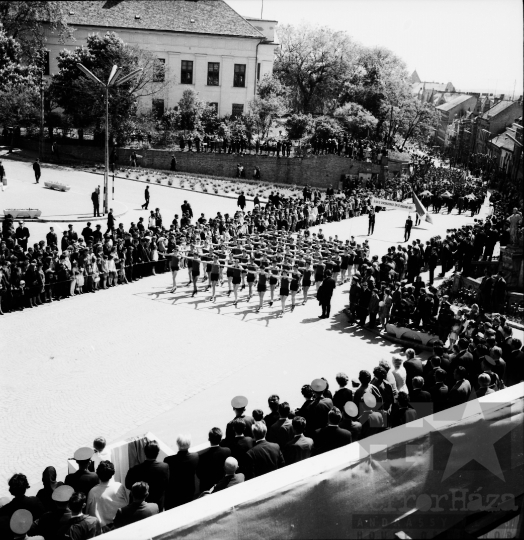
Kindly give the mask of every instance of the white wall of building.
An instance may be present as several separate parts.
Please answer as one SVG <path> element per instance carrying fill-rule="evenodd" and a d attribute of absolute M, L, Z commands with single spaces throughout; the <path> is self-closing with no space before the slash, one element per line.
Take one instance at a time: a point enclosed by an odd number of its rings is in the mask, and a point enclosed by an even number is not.
<path fill-rule="evenodd" d="M 233 104 L 243 104 L 245 113 L 254 96 L 256 86 L 257 64 L 260 63 L 260 77 L 272 73 L 275 44 L 260 44 L 257 51 L 258 40 L 250 38 L 241 38 L 195 34 L 188 34 L 141 30 L 115 29 L 116 34 L 125 42 L 137 46 L 157 57 L 165 60 L 167 87 L 153 96 L 144 98 L 141 105 L 146 108 L 151 108 L 152 99 L 164 99 L 164 109 L 175 107 L 182 96 L 183 91 L 189 88 L 196 90 L 203 101 L 210 103 L 218 103 L 218 112 L 220 116 L 232 113 Z M 49 33 L 46 47 L 50 53 L 50 74 L 57 73 L 58 67 L 56 58 L 61 50 L 74 48 L 85 44 L 89 34 L 98 33 L 103 36 L 108 30 L 96 27 L 76 26 L 75 41 L 58 42 L 56 35 Z M 219 86 L 207 86 L 207 71 L 209 62 L 216 62 L 220 63 Z M 245 88 L 238 88 L 233 86 L 234 64 L 246 64 Z M 184 60 L 193 62 L 193 84 L 181 84 L 181 67 Z"/>

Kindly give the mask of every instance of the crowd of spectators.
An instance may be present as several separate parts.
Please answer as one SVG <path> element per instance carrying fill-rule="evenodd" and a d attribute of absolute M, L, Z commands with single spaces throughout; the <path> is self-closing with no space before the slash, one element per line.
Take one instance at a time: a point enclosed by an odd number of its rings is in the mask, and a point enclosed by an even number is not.
<path fill-rule="evenodd" d="M 0 534 L 2 538 L 25 538 L 25 534 L 42 536 L 45 540 L 72 538 L 84 540 L 190 502 L 199 497 L 208 496 L 276 470 L 327 452 L 440 411 L 492 393 L 524 380 L 524 355 L 521 342 L 513 337 L 511 330 L 497 314 L 489 323 L 470 311 L 468 323 L 459 332 L 457 342 L 447 349 L 442 341 L 434 342 L 432 355 L 424 363 L 411 348 L 392 357 L 392 361 L 382 360 L 371 372 L 362 369 L 354 379 L 341 371 L 335 377 L 338 387 L 333 393 L 326 378 L 318 378 L 300 389 L 305 401 L 297 408 L 273 393 L 268 399 L 268 411 L 257 408 L 247 415 L 248 399 L 237 395 L 231 402 L 235 417 L 224 428 L 212 427 L 208 434 L 209 448 L 191 453 L 191 434 L 180 434 L 177 438 L 178 453 L 157 461 L 160 449 L 156 440 L 145 443 L 145 461 L 128 469 L 123 484 L 114 480 L 115 470 L 104 438 L 98 437 L 91 447 L 79 448 L 74 455 L 79 471 L 67 475 L 63 482 L 57 480 L 56 468 L 48 466 L 42 474 L 43 487 L 35 497 L 25 496 L 29 486 L 26 476 L 20 473 L 13 475 L 9 481 L 10 496 L 0 500 Z"/>
<path fill-rule="evenodd" d="M 176 149 L 181 152 L 214 153 L 245 155 L 249 154 L 282 157 L 303 157 L 309 154 L 318 156 L 323 155 L 336 155 L 360 161 L 378 164 L 382 164 L 382 157 L 387 157 L 388 149 L 384 143 L 375 141 L 369 138 L 356 138 L 346 132 L 342 133 L 322 136 L 315 134 L 309 139 L 294 141 L 280 131 L 278 136 L 259 137 L 255 136 L 250 139 L 241 134 L 226 136 L 192 133 L 185 134 L 178 137 Z"/>

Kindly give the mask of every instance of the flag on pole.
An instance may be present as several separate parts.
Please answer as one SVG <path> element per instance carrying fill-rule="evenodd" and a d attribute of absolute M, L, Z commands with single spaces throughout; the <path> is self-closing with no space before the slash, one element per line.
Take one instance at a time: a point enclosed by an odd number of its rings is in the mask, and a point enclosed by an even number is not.
<path fill-rule="evenodd" d="M 417 214 L 418 214 L 420 218 L 431 224 L 433 224 L 432 218 L 431 217 L 423 205 L 414 192 L 412 194 L 413 201 L 415 205 Z"/>

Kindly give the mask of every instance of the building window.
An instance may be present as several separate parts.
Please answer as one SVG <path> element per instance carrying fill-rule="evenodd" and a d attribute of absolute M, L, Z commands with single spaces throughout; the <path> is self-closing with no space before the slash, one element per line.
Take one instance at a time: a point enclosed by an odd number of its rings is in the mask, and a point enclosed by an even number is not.
<path fill-rule="evenodd" d="M 257 66 L 257 81 L 260 81 L 261 63 L 258 63 Z"/>
<path fill-rule="evenodd" d="M 160 58 L 156 58 L 155 61 L 154 65 L 153 80 L 155 82 L 164 82 L 165 80 L 165 59 Z"/>
<path fill-rule="evenodd" d="M 242 104 L 233 104 L 232 107 L 232 115 L 233 117 L 237 117 L 242 115 L 244 111 L 244 105 Z"/>
<path fill-rule="evenodd" d="M 244 64 L 235 64 L 234 67 L 234 84 L 233 82 L 234 87 L 245 87 L 245 77 L 246 65 Z"/>
<path fill-rule="evenodd" d="M 208 70 L 207 85 L 210 86 L 219 86 L 219 68 L 220 64 L 219 63 L 209 62 L 208 65 Z"/>
<path fill-rule="evenodd" d="M 161 119 L 164 114 L 164 99 L 153 99 L 152 102 L 152 111 L 154 115 L 157 119 Z"/>
<path fill-rule="evenodd" d="M 181 84 L 193 84 L 193 61 L 184 61 L 183 59 L 182 63 L 181 72 Z"/>
<path fill-rule="evenodd" d="M 209 102 L 207 103 L 208 107 L 213 108 L 216 114 L 217 113 L 218 115 L 218 102 Z"/>
<path fill-rule="evenodd" d="M 49 75 L 50 73 L 50 55 L 48 50 L 44 50 L 43 63 L 43 75 Z"/>

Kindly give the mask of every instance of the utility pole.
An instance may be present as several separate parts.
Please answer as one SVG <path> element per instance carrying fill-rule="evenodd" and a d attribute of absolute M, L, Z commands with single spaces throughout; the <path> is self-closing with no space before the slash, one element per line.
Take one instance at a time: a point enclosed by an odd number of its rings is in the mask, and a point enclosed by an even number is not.
<path fill-rule="evenodd" d="M 43 68 L 40 71 L 40 125 L 39 148 L 39 158 L 42 162 L 44 151 L 44 89 L 43 72 Z"/>

